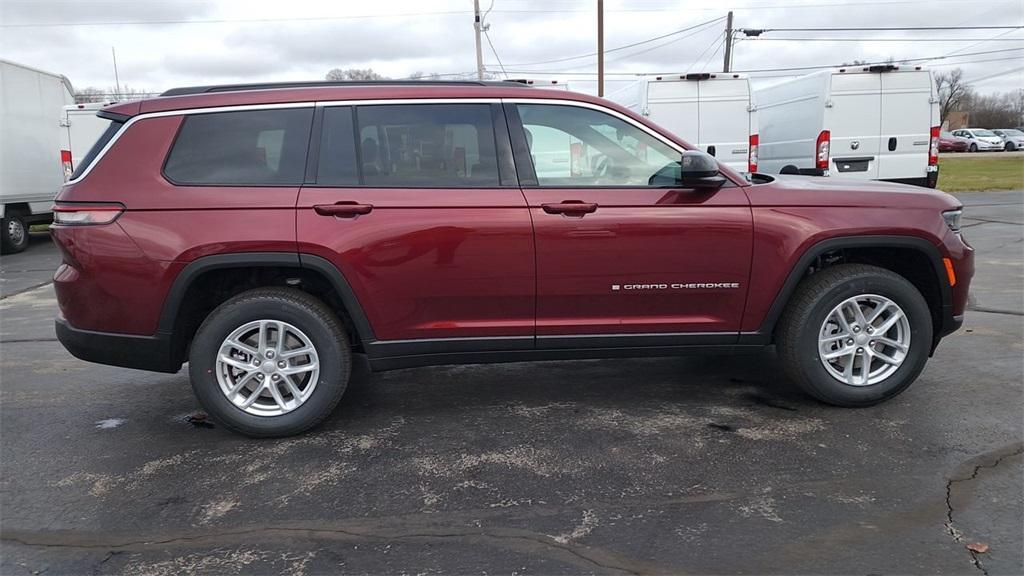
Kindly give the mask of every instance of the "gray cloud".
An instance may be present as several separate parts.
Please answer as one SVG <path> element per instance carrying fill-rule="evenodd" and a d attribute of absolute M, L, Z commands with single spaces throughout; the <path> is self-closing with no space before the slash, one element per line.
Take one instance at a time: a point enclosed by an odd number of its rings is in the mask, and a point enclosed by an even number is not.
<path fill-rule="evenodd" d="M 0 56 L 67 75 L 76 86 L 113 86 L 110 46 L 116 46 L 122 84 L 159 91 L 175 85 L 321 78 L 328 69 L 336 67 L 370 67 L 395 78 L 417 71 L 449 73 L 475 70 L 472 22 L 468 0 L 394 0 L 376 3 L 296 0 L 287 4 L 240 0 L 132 2 L 94 1 L 85 2 L 4 0 L 0 5 L 0 23 L 117 22 L 200 20 L 271 20 L 267 22 L 224 22 L 187 24 L 0 28 Z M 592 75 L 596 57 L 549 64 L 530 63 L 595 52 L 595 16 L 592 0 L 497 0 L 489 18 L 491 40 L 514 76 L 572 80 L 574 88 L 593 89 Z M 967 0 L 850 0 L 738 0 L 732 3 L 737 27 L 1020 25 L 1024 10 L 1018 0 L 996 0 L 982 4 Z M 877 38 L 943 38 L 944 42 L 790 42 L 743 40 L 736 44 L 734 68 L 753 69 L 830 64 L 858 59 L 875 60 L 942 55 L 971 44 L 951 41 L 958 37 L 981 38 L 995 36 L 1000 30 L 918 33 L 876 32 Z M 607 0 L 606 47 L 622 46 L 724 15 L 730 5 L 710 0 L 688 2 Z M 606 55 L 610 73 L 684 72 L 688 69 L 720 70 L 722 53 L 711 57 L 724 24 L 719 23 L 680 41 L 648 44 Z M 982 78 L 1021 65 L 1020 59 L 963 64 L 967 78 Z M 1024 84 L 1020 71 L 980 84 L 984 90 L 1007 90 Z M 1020 42 L 984 42 L 967 52 L 1024 46 L 1024 33 L 1014 31 L 1003 38 L 1021 38 Z M 771 32 L 764 37 L 826 36 L 817 32 L 797 33 Z M 352 18 L 359 15 L 426 13 L 436 14 L 383 18 Z M 491 71 L 498 71 L 496 59 L 485 43 L 485 59 Z M 1023 56 L 1023 52 L 994 54 L 987 58 Z M 937 60 L 931 64 L 945 70 L 947 61 Z M 841 36 L 865 36 L 851 31 Z M 959 60 L 986 59 L 980 55 Z"/>

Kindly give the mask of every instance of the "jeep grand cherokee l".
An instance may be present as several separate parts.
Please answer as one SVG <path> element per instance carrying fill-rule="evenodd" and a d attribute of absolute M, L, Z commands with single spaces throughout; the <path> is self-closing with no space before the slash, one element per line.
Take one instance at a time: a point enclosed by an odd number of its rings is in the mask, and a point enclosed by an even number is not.
<path fill-rule="evenodd" d="M 306 430 L 326 417 L 338 403 L 349 379 L 353 353 L 364 354 L 374 371 L 437 364 L 680 354 L 686 351 L 745 351 L 775 344 L 791 379 L 821 401 L 844 406 L 867 406 L 897 395 L 914 381 L 941 338 L 960 327 L 973 271 L 973 252 L 960 235 L 961 204 L 942 192 L 894 184 L 738 174 L 643 118 L 599 98 L 500 83 L 265 85 L 176 89 L 158 98 L 109 106 L 99 113 L 111 126 L 57 197 L 53 233 L 64 258 L 54 277 L 59 304 L 58 338 L 73 355 L 93 362 L 174 373 L 187 361 L 194 392 L 209 414 L 231 429 L 255 436 L 287 435 Z"/>

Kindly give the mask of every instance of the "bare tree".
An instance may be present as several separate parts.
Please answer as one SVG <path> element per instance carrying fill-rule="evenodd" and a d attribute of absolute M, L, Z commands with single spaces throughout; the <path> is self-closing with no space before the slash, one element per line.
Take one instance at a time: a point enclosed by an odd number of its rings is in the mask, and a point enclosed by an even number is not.
<path fill-rule="evenodd" d="M 940 119 L 944 122 L 950 112 L 962 109 L 971 96 L 973 90 L 963 81 L 963 72 L 959 67 L 948 72 L 939 73 L 935 75 L 935 82 L 940 104 Z"/>
<path fill-rule="evenodd" d="M 74 95 L 75 103 L 78 104 L 99 102 L 103 102 L 107 99 L 105 91 L 94 87 L 86 87 L 75 91 Z"/>
<path fill-rule="evenodd" d="M 381 80 L 388 79 L 387 77 L 375 72 L 372 68 L 362 69 L 353 68 L 345 69 L 336 68 L 331 70 L 326 74 L 325 79 L 329 81 L 350 81 Z"/>
<path fill-rule="evenodd" d="M 1016 127 L 1024 124 L 1024 89 L 1019 89 L 1011 92 L 982 95 L 972 95 L 965 100 L 964 108 L 969 111 L 971 125 L 975 127 L 995 129 Z"/>
<path fill-rule="evenodd" d="M 157 93 L 147 91 L 143 89 L 134 88 L 126 85 L 121 87 L 120 91 L 114 87 L 109 87 L 105 90 L 90 86 L 75 91 L 74 95 L 76 103 L 85 103 L 108 102 L 127 101 L 138 100 L 157 95 Z"/>

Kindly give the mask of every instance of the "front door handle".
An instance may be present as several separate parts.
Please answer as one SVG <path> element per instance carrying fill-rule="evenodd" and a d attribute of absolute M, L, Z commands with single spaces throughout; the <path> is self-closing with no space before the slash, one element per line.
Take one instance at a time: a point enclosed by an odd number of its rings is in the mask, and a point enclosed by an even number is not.
<path fill-rule="evenodd" d="M 552 214 L 561 214 L 581 217 L 585 214 L 594 213 L 597 209 L 599 204 L 593 203 L 587 203 L 577 200 L 567 200 L 560 203 L 550 203 L 541 205 L 542 209 L 547 213 Z"/>
<path fill-rule="evenodd" d="M 333 216 L 343 218 L 351 218 L 370 213 L 374 207 L 369 204 L 360 204 L 353 202 L 340 202 L 333 204 L 316 205 L 313 207 L 317 214 L 327 216 Z"/>

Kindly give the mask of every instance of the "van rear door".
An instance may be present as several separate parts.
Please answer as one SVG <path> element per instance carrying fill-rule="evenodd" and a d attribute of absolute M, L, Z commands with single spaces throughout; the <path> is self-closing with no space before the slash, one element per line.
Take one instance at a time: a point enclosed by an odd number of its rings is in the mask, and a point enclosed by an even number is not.
<path fill-rule="evenodd" d="M 879 134 L 881 102 L 880 95 L 882 73 L 834 73 L 831 78 L 831 92 L 826 115 L 825 129 L 830 130 L 831 176 L 836 177 L 866 180 L 878 179 L 879 167 L 880 139 Z"/>
<path fill-rule="evenodd" d="M 718 160 L 741 172 L 747 171 L 749 136 L 751 132 L 749 106 L 750 102 L 749 85 L 746 79 L 729 79 L 706 80 L 692 83 L 698 86 L 699 103 L 698 124 L 698 138 L 701 149 L 707 151 L 710 146 L 714 146 L 715 154 Z"/>
<path fill-rule="evenodd" d="M 930 129 L 933 124 L 932 113 L 932 83 L 930 73 L 926 71 L 891 72 L 879 74 L 881 90 L 880 115 L 880 158 L 877 179 L 894 180 L 925 180 L 927 173 Z"/>
<path fill-rule="evenodd" d="M 652 81 L 647 83 L 648 94 L 646 115 L 664 128 L 706 151 L 706 147 L 702 142 L 699 132 L 698 111 L 699 113 L 698 92 L 699 81 L 672 80 L 668 81 Z"/>

